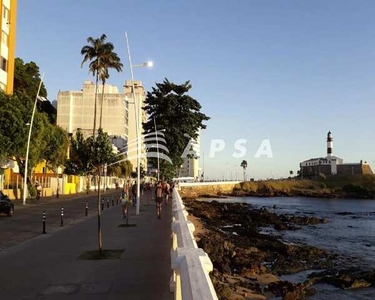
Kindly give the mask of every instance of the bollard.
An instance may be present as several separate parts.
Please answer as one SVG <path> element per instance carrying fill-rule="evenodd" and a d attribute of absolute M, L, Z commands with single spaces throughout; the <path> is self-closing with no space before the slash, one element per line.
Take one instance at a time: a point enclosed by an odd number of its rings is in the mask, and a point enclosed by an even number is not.
<path fill-rule="evenodd" d="M 107 208 L 109 208 L 110 207 L 109 202 L 109 198 L 107 198 Z"/>
<path fill-rule="evenodd" d="M 101 210 L 104 210 L 104 199 L 102 199 L 101 208 Z"/>
<path fill-rule="evenodd" d="M 45 234 L 46 234 L 46 214 L 44 210 L 43 213 L 43 229 L 42 233 Z"/>
<path fill-rule="evenodd" d="M 114 200 L 112 195 L 111 199 L 112 203 L 112 206 L 114 206 Z"/>
<path fill-rule="evenodd" d="M 86 201 L 85 212 L 85 216 L 88 216 L 88 201 Z"/>
<path fill-rule="evenodd" d="M 65 208 L 61 207 L 61 218 L 60 227 L 63 227 L 64 225 L 63 216 L 64 218 L 64 209 Z"/>
<path fill-rule="evenodd" d="M 118 206 L 119 202 L 119 197 L 117 197 L 116 205 L 117 204 Z"/>

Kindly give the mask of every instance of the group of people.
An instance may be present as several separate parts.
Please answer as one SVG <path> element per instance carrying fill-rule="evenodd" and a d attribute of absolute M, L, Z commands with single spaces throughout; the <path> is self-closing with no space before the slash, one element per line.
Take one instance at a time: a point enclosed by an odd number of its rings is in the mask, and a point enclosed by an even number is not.
<path fill-rule="evenodd" d="M 155 195 L 157 218 L 161 220 L 161 206 L 163 202 L 167 205 L 171 194 L 174 187 L 174 183 L 169 183 L 163 180 L 156 183 L 154 187 L 155 189 Z M 128 209 L 132 202 L 133 208 L 136 204 L 137 198 L 137 183 L 134 181 L 132 185 L 130 182 L 126 182 L 123 187 L 120 197 L 121 202 L 122 206 L 122 214 L 124 219 L 127 217 Z M 141 193 L 145 190 L 151 190 L 151 184 L 141 184 L 140 189 Z"/>

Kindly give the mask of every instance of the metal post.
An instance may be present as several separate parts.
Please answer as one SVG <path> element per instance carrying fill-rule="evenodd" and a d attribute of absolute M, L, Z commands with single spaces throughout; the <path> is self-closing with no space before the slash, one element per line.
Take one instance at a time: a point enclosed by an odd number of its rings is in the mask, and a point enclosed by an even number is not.
<path fill-rule="evenodd" d="M 88 201 L 86 201 L 85 214 L 85 216 L 88 216 Z"/>
<path fill-rule="evenodd" d="M 101 210 L 104 210 L 104 199 L 102 199 L 101 208 Z"/>
<path fill-rule="evenodd" d="M 137 196 L 136 215 L 139 215 L 139 211 L 140 189 L 140 154 L 141 156 L 140 149 L 141 145 L 140 143 L 141 137 L 140 130 L 140 126 L 139 124 L 141 119 L 140 112 L 140 103 L 137 103 L 135 92 L 134 79 L 132 62 L 131 58 L 130 49 L 127 33 L 126 31 L 125 33 L 129 62 L 131 76 L 132 86 L 133 102 L 134 100 L 135 110 L 136 131 L 137 139 Z"/>
<path fill-rule="evenodd" d="M 43 213 L 43 229 L 42 233 L 45 234 L 46 234 L 46 214 L 44 210 Z"/>
<path fill-rule="evenodd" d="M 111 199 L 112 203 L 112 206 L 114 206 L 114 200 L 112 195 Z"/>
<path fill-rule="evenodd" d="M 32 115 L 30 123 L 27 145 L 25 163 L 24 176 L 23 195 L 23 205 L 26 205 L 27 183 L 28 165 L 29 152 L 31 136 L 32 129 L 33 123 L 36 107 L 37 102 L 40 90 L 43 82 L 44 74 L 43 72 L 39 85 L 37 93 L 34 104 Z"/>
<path fill-rule="evenodd" d="M 107 208 L 109 208 L 110 207 L 109 198 L 107 198 Z"/>
<path fill-rule="evenodd" d="M 156 123 L 156 119 L 154 116 L 154 120 L 155 134 L 156 140 L 157 156 L 157 181 L 159 181 L 160 164 L 159 163 L 159 154 L 158 141 L 157 130 Z"/>
<path fill-rule="evenodd" d="M 64 225 L 64 220 L 63 222 L 64 214 L 64 207 L 61 207 L 61 218 L 60 227 L 63 227 Z"/>

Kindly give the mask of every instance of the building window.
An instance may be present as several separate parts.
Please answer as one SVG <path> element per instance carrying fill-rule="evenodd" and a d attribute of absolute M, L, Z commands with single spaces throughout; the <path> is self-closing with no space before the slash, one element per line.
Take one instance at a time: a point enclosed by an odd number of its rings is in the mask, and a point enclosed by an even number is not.
<path fill-rule="evenodd" d="M 7 34 L 3 31 L 2 30 L 1 39 L 1 43 L 6 45 L 7 47 L 8 45 L 8 34 Z"/>
<path fill-rule="evenodd" d="M 7 71 L 7 60 L 5 58 L 1 57 L 0 59 L 1 69 L 5 71 L 6 73 Z"/>

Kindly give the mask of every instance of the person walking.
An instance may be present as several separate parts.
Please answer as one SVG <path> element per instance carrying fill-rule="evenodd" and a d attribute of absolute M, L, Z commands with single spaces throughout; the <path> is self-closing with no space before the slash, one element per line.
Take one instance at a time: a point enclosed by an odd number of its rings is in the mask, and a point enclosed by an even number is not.
<path fill-rule="evenodd" d="M 135 180 L 132 186 L 132 200 L 133 208 L 136 204 L 137 198 L 137 184 Z"/>
<path fill-rule="evenodd" d="M 163 201 L 163 189 L 160 180 L 156 186 L 155 191 L 156 202 L 156 206 L 157 218 L 160 219 L 161 219 L 161 205 Z"/>
<path fill-rule="evenodd" d="M 122 215 L 123 219 L 127 218 L 128 207 L 129 201 L 129 188 L 127 183 L 125 183 L 123 187 L 123 190 L 121 191 L 120 198 L 122 211 Z"/>

